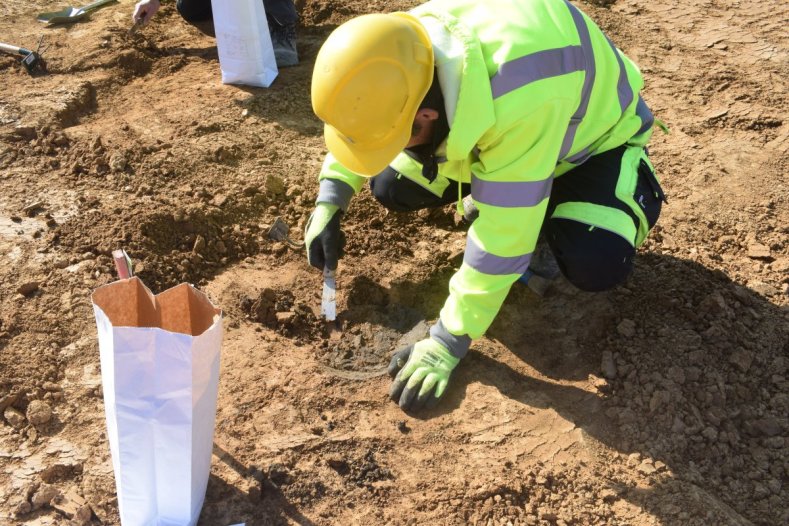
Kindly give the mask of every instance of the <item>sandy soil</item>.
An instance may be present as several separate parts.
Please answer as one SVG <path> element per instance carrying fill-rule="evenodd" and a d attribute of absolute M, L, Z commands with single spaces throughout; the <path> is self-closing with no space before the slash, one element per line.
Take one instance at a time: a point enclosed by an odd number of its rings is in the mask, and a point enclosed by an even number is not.
<path fill-rule="evenodd" d="M 488 336 L 477 343 L 459 368 L 442 408 L 416 418 L 404 414 L 387 398 L 389 380 L 379 372 L 398 343 L 420 335 L 444 302 L 447 280 L 462 259 L 465 226 L 449 208 L 415 215 L 388 214 L 363 191 L 343 223 L 350 243 L 338 275 L 343 335 L 332 341 L 317 317 L 321 282 L 300 253 L 267 238 L 268 226 L 281 215 L 298 238 L 317 191 L 317 173 L 326 149 L 308 99 L 311 66 L 321 42 L 336 24 L 361 13 L 411 8 L 415 1 L 300 0 L 299 67 L 283 70 L 270 90 L 221 85 L 214 41 L 181 22 L 170 2 L 149 26 L 131 37 L 127 32 L 132 0 L 108 6 L 74 27 L 43 30 L 34 14 L 60 3 L 16 0 L 0 5 L 1 39 L 32 48 L 45 33 L 49 75 L 30 78 L 12 56 L 0 55 L 0 472 L 0 524 L 118 524 L 117 504 L 105 430 L 96 333 L 88 294 L 115 278 L 109 251 L 123 245 L 136 261 L 139 276 L 156 292 L 186 280 L 201 286 L 226 312 L 226 327 L 213 465 L 201 525 L 327 524 L 625 524 L 772 525 L 789 524 L 789 179 L 789 32 L 789 5 L 783 0 L 631 0 L 578 2 L 646 73 L 645 100 L 671 128 L 671 135 L 656 134 L 650 149 L 670 199 L 627 284 L 603 295 L 581 294 L 562 282 L 543 300 L 516 286 Z"/>

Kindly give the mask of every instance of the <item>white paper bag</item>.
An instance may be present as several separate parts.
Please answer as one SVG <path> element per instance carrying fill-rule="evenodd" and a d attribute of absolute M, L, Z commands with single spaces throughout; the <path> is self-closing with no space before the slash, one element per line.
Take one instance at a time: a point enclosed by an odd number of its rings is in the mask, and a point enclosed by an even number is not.
<path fill-rule="evenodd" d="M 223 84 L 241 84 L 264 87 L 269 87 L 278 74 L 275 57 L 262 0 L 212 0 L 213 19 Z"/>
<path fill-rule="evenodd" d="M 196 524 L 204 500 L 210 469 L 216 410 L 222 333 L 221 312 L 200 292 L 190 285 L 182 284 L 155 296 L 135 277 L 97 288 L 92 297 L 98 332 L 106 418 L 122 526 L 183 526 Z"/>

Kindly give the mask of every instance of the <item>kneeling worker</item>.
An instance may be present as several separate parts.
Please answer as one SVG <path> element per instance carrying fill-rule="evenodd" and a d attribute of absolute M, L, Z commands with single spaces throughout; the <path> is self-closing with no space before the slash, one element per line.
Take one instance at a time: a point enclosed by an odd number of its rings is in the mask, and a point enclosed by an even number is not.
<path fill-rule="evenodd" d="M 295 32 L 298 16 L 293 0 L 262 0 L 266 12 L 268 25 L 276 61 L 278 67 L 294 66 L 298 64 Z M 176 8 L 183 19 L 208 35 L 214 36 L 211 0 L 177 0 Z M 136 5 L 133 14 L 134 23 L 147 24 L 160 7 L 160 0 L 141 0 Z"/>
<path fill-rule="evenodd" d="M 538 263 L 532 258 L 539 236 L 546 241 L 564 277 L 583 291 L 603 291 L 623 282 L 632 270 L 635 253 L 658 218 L 664 197 L 645 149 L 655 121 L 639 93 L 644 83 L 640 71 L 585 14 L 565 0 L 432 0 L 406 13 L 363 15 L 341 25 L 328 37 L 317 57 L 312 80 L 312 102 L 315 113 L 324 123 L 328 154 L 321 171 L 317 205 L 305 233 L 310 265 L 335 269 L 341 252 L 340 218 L 368 177 L 373 194 L 387 209 L 407 211 L 459 202 L 469 194 L 480 214 L 469 228 L 463 264 L 449 282 L 449 296 L 428 338 L 395 354 L 389 369 L 395 376 L 390 395 L 406 410 L 436 403 L 445 391 L 451 372 L 466 354 L 473 339 L 481 337 L 492 323 L 513 283 Z"/>

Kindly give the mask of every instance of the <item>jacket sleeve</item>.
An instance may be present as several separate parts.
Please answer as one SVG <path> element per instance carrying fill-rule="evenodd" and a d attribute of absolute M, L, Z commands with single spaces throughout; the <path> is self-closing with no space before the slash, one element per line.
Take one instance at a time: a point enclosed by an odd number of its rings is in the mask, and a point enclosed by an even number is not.
<path fill-rule="evenodd" d="M 367 179 L 352 172 L 341 165 L 334 157 L 331 153 L 328 153 L 322 166 L 319 177 L 320 186 L 316 203 L 327 203 L 336 205 L 346 212 L 351 199 L 361 188 Z"/>
<path fill-rule="evenodd" d="M 457 355 L 464 355 L 471 340 L 482 336 L 495 318 L 513 283 L 527 270 L 545 214 L 557 160 L 571 110 L 564 99 L 544 103 L 532 113 L 521 118 L 491 138 L 478 142 L 479 158 L 472 166 L 472 197 L 479 210 L 479 216 L 469 229 L 463 264 L 449 282 L 449 296 L 441 312 L 439 325 L 434 336 L 441 341 L 460 341 L 461 346 L 450 350 Z"/>

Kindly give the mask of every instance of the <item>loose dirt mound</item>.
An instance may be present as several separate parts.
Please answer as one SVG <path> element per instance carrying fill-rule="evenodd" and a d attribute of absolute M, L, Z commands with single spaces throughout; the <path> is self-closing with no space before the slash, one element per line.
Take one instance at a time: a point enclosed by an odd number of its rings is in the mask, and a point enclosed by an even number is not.
<path fill-rule="evenodd" d="M 448 280 L 462 259 L 465 230 L 452 208 L 410 215 L 387 213 L 364 190 L 343 220 L 349 245 L 338 275 L 339 331 L 319 319 L 321 278 L 300 252 L 268 238 L 268 229 L 281 216 L 298 240 L 317 192 L 316 177 L 326 149 L 309 101 L 310 73 L 319 45 L 336 25 L 360 13 L 409 9 L 413 1 L 300 1 L 299 65 L 283 71 L 269 90 L 221 85 L 214 41 L 181 22 L 170 2 L 148 27 L 131 36 L 127 32 L 133 1 L 110 5 L 74 27 L 46 30 L 48 75 L 30 78 L 12 56 L 0 55 L 0 345 L 0 524 L 118 524 L 117 503 L 106 437 L 97 346 L 89 297 L 91 290 L 114 279 L 110 250 L 124 246 L 135 260 L 138 275 L 156 292 L 185 280 L 199 284 L 227 313 L 214 458 L 201 524 L 752 524 L 789 524 L 789 310 L 789 194 L 787 186 L 789 42 L 787 2 L 727 3 L 627 0 L 579 3 L 641 67 L 646 77 L 645 99 L 672 131 L 654 138 L 650 150 L 670 199 L 627 284 L 606 294 L 586 295 L 561 282 L 542 300 L 516 285 L 493 327 L 460 365 L 442 407 L 414 419 L 389 402 L 385 368 L 392 350 L 422 338 L 444 302 Z M 9 1 L 0 8 L 2 39 L 34 48 L 42 31 L 33 15 L 59 4 Z"/>

